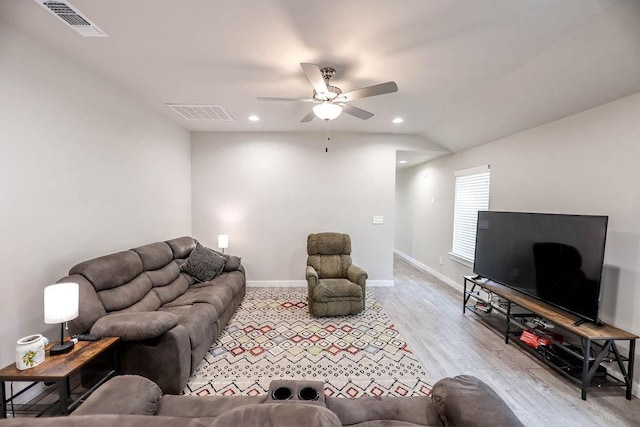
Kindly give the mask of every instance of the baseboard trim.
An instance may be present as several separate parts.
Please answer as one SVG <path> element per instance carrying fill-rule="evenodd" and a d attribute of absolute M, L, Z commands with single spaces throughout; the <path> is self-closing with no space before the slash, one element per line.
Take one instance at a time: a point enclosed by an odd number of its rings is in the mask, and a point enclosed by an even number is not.
<path fill-rule="evenodd" d="M 394 248 L 394 253 L 396 254 L 411 264 L 419 269 L 431 274 L 448 285 L 452 287 L 460 292 L 463 292 L 463 286 L 441 273 L 437 271 L 406 254 Z"/>
<path fill-rule="evenodd" d="M 393 287 L 396 285 L 395 284 L 394 280 L 367 280 L 366 285 L 368 287 Z"/>
<path fill-rule="evenodd" d="M 307 284 L 306 280 L 257 280 L 255 281 L 247 281 L 245 285 L 248 287 L 307 287 Z M 394 280 L 367 280 L 367 287 L 394 287 Z"/>
<path fill-rule="evenodd" d="M 306 280 L 258 280 L 254 281 L 247 281 L 246 284 L 247 287 L 303 287 L 307 288 L 307 284 Z"/>

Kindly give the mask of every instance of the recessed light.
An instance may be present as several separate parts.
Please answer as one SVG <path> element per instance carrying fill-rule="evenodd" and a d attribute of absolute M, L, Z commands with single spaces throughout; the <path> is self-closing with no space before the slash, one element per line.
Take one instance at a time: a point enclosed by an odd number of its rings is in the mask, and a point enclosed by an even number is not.
<path fill-rule="evenodd" d="M 255 121 L 254 122 L 261 120 L 260 119 L 259 117 L 255 115 L 252 115 L 247 118 L 251 121 Z"/>
<path fill-rule="evenodd" d="M 408 162 L 405 160 L 400 160 L 399 163 L 401 164 L 405 164 Z"/>
<path fill-rule="evenodd" d="M 404 119 L 400 118 L 402 117 L 397 117 L 392 120 L 392 123 L 397 124 L 404 122 Z"/>

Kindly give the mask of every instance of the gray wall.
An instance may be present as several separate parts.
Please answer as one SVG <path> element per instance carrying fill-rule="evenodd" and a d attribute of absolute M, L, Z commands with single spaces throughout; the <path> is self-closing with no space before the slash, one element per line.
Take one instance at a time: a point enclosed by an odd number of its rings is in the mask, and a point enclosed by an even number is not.
<path fill-rule="evenodd" d="M 0 27 L 0 199 L 0 257 L 4 279 L 0 283 L 0 365 L 15 362 L 15 340 L 29 334 L 46 332 L 50 339 L 57 339 L 60 329 L 43 323 L 43 288 L 65 275 L 73 264 L 89 258 L 155 241 L 191 233 L 190 160 L 190 134 L 141 107 L 136 101 L 115 87 L 90 75 L 72 64 L 5 27 Z"/>
<path fill-rule="evenodd" d="M 461 283 L 463 274 L 469 274 L 471 270 L 448 258 L 447 252 L 451 250 L 454 182 L 454 171 L 486 164 L 491 164 L 491 184 L 490 209 L 496 210 L 609 215 L 609 222 L 605 260 L 605 275 L 601 311 L 602 320 L 637 334 L 640 332 L 640 198 L 637 186 L 640 182 L 640 142 L 640 93 L 573 116 L 535 128 L 473 149 L 463 151 L 398 173 L 396 207 L 404 221 L 397 224 L 394 247 L 454 282 Z M 443 265 L 438 264 L 440 255 L 444 258 Z"/>
<path fill-rule="evenodd" d="M 304 281 L 304 267 L 306 263 L 306 238 L 309 233 L 323 231 L 347 232 L 352 236 L 353 261 L 367 270 L 371 280 L 393 281 L 392 255 L 393 239 L 395 156 L 396 149 L 409 149 L 424 146 L 424 140 L 416 137 L 390 135 L 332 134 L 328 153 L 325 152 L 326 140 L 323 133 L 193 133 L 192 138 L 192 187 L 194 236 L 215 248 L 217 234 L 228 233 L 230 240 L 229 252 L 241 255 L 251 281 Z M 384 215 L 384 225 L 372 225 L 373 215 Z"/>

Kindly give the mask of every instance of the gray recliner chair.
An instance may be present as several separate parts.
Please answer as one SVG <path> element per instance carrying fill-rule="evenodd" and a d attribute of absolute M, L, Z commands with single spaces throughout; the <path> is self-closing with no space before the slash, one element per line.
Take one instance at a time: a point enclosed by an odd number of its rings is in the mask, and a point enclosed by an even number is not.
<path fill-rule="evenodd" d="M 338 316 L 355 314 L 364 310 L 365 304 L 367 274 L 363 269 L 352 264 L 351 253 L 351 240 L 348 234 L 326 232 L 326 233 L 309 234 L 307 241 L 307 257 L 306 278 L 308 285 L 308 303 L 310 314 L 314 316 Z"/>

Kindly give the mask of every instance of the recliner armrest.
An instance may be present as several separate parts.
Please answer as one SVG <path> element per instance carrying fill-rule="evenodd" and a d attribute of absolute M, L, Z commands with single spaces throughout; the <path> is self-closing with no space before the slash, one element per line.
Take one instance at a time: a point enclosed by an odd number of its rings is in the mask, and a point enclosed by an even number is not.
<path fill-rule="evenodd" d="M 306 268 L 305 275 L 307 281 L 309 286 L 312 288 L 316 286 L 318 282 L 318 274 L 314 267 L 308 265 Z"/>
<path fill-rule="evenodd" d="M 111 379 L 101 386 L 93 393 L 89 397 L 78 409 L 71 414 L 71 416 L 85 415 L 106 414 L 155 415 L 159 406 L 159 402 L 163 394 L 160 388 L 152 381 L 141 376 L 133 375 L 122 375 Z M 149 422 L 153 425 L 153 420 Z"/>
<path fill-rule="evenodd" d="M 361 268 L 355 265 L 351 264 L 347 270 L 347 277 L 350 281 L 355 283 L 363 287 L 365 284 L 368 277 L 367 273 Z"/>
<path fill-rule="evenodd" d="M 468 375 L 462 375 L 451 378 L 445 378 L 437 382 L 432 389 L 431 397 L 436 409 L 444 425 L 452 427 L 472 425 L 480 427 L 515 427 L 523 425 L 513 412 L 492 388 L 476 377 Z"/>
<path fill-rule="evenodd" d="M 172 313 L 159 311 L 149 312 L 113 313 L 102 317 L 95 322 L 90 331 L 91 334 L 102 337 L 109 336 L 115 336 L 120 337 L 122 341 L 138 341 L 158 337 L 177 325 L 178 321 L 178 317 Z"/>

